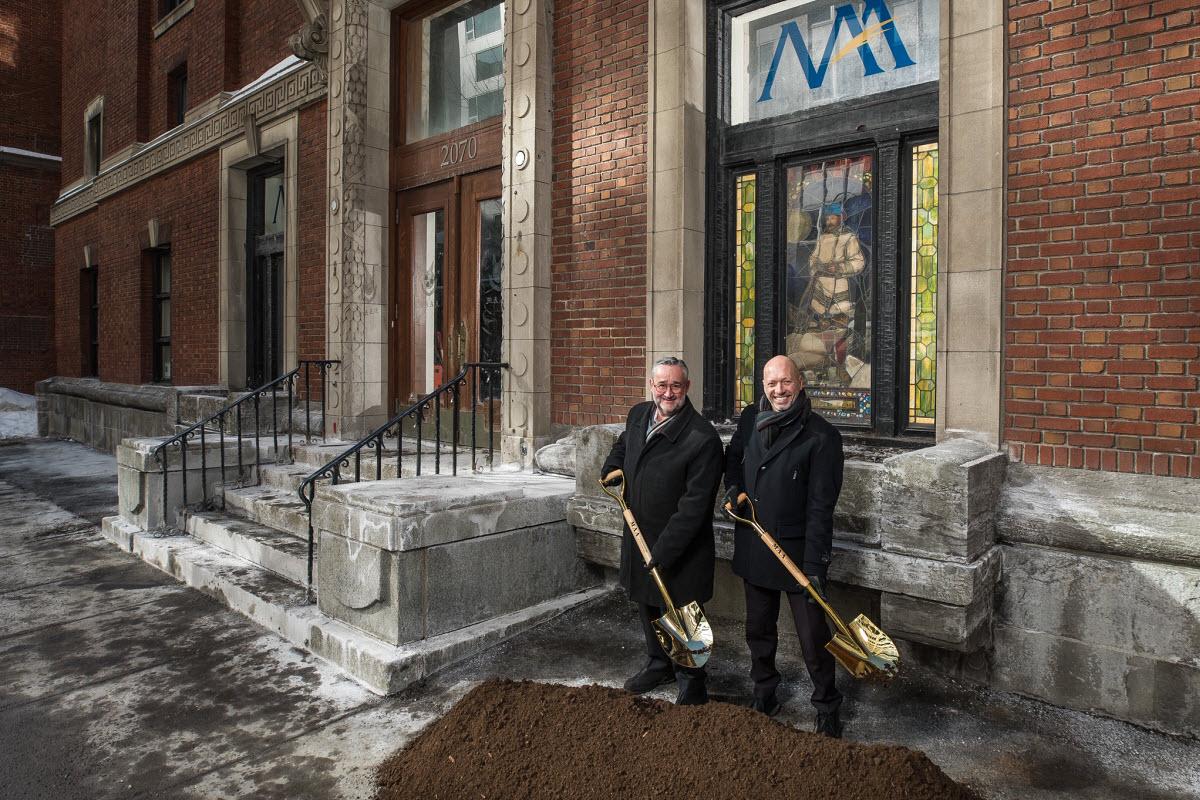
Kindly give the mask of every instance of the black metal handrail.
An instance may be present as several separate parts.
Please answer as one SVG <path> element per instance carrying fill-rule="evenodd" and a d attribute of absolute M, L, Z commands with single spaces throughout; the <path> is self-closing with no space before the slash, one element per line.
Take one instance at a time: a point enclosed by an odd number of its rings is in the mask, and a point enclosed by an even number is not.
<path fill-rule="evenodd" d="M 279 463 L 279 394 L 286 386 L 287 442 L 289 455 L 293 444 L 292 406 L 296 398 L 296 385 L 303 370 L 305 414 L 305 442 L 312 442 L 311 410 L 313 398 L 312 373 L 315 368 L 320 383 L 321 433 L 325 436 L 326 379 L 331 367 L 340 364 L 338 360 L 300 360 L 296 368 L 264 385 L 248 392 L 202 420 L 194 423 L 157 446 L 152 453 L 162 468 L 162 528 L 169 528 L 169 491 L 167 461 L 167 450 L 174 445 L 180 449 L 181 508 L 188 508 L 187 454 L 189 440 L 199 440 L 201 465 L 200 476 L 202 506 L 208 504 L 206 436 L 215 422 L 215 434 L 220 444 L 220 480 L 224 482 L 226 469 L 225 440 L 228 417 L 234 415 L 232 427 L 236 430 L 238 477 L 240 481 L 245 467 L 243 463 L 243 405 L 253 405 L 254 423 L 254 463 L 256 479 L 260 468 L 261 412 L 261 399 L 271 395 L 271 431 L 276 463 Z"/>
<path fill-rule="evenodd" d="M 472 472 L 477 470 L 476 452 L 481 376 L 486 376 L 488 389 L 488 424 L 487 449 L 489 467 L 494 459 L 494 399 L 501 398 L 500 374 L 509 364 L 496 362 L 472 362 L 464 364 L 456 376 L 424 396 L 311 473 L 299 485 L 298 492 L 308 515 L 308 588 L 312 587 L 314 555 L 314 530 L 312 522 L 312 508 L 318 481 L 328 479 L 333 484 L 358 482 L 362 480 L 362 455 L 371 447 L 375 458 L 375 480 L 382 480 L 384 439 L 390 437 L 394 431 L 397 441 L 397 477 L 402 476 L 404 453 L 404 420 L 413 419 L 417 446 L 415 470 L 417 475 L 421 475 L 424 452 L 422 426 L 427 411 L 432 407 L 434 428 L 434 473 L 441 474 L 442 429 L 441 424 L 441 400 L 449 396 L 452 416 L 451 456 L 452 474 L 457 475 L 458 459 L 458 442 L 460 435 L 459 392 L 471 374 L 471 434 L 470 443 Z M 353 481 L 346 481 L 343 476 L 343 469 L 349 469 L 353 458 Z"/>

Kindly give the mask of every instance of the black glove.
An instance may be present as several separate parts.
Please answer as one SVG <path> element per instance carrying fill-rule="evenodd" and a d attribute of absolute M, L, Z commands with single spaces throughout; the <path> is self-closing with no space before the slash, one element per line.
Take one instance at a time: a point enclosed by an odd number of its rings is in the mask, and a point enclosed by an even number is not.
<path fill-rule="evenodd" d="M 657 569 L 661 569 L 661 565 L 656 560 L 652 558 L 650 562 L 644 565 L 648 573 L 649 572 Z"/>
<path fill-rule="evenodd" d="M 821 575 L 813 574 L 806 574 L 807 577 L 813 589 L 822 599 L 826 599 L 824 581 Z M 817 606 L 817 601 L 812 597 L 811 593 L 806 593 L 806 601 Z"/>
<path fill-rule="evenodd" d="M 744 497 L 744 491 L 740 487 L 734 486 L 728 489 L 723 498 L 721 504 L 723 508 L 728 506 L 732 511 L 740 516 L 744 516 L 744 512 L 743 508 L 747 503 L 748 498 Z"/>
<path fill-rule="evenodd" d="M 624 479 L 623 471 L 619 468 L 611 471 L 601 479 L 601 482 L 604 486 L 611 487 L 619 486 L 623 483 Z"/>

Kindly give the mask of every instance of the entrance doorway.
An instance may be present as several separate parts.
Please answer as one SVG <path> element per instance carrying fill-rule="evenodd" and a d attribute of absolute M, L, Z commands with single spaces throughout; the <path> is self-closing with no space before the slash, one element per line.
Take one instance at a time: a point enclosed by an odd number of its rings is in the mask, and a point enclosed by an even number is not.
<path fill-rule="evenodd" d="M 502 218 L 500 169 L 491 169 L 397 193 L 397 266 L 395 271 L 392 322 L 392 396 L 397 411 L 452 379 L 469 362 L 500 362 L 502 350 Z M 500 400 L 499 375 L 483 374 L 469 396 L 481 403 Z"/>
<path fill-rule="evenodd" d="M 282 170 L 277 164 L 249 172 L 248 178 L 247 254 L 246 259 L 247 388 L 256 388 L 280 376 L 283 364 L 284 272 L 284 238 L 286 219 L 286 202 Z"/>

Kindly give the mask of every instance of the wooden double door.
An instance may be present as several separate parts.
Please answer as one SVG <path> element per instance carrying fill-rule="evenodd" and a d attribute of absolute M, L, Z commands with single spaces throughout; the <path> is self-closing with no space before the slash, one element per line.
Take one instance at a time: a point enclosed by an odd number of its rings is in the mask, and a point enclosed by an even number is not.
<path fill-rule="evenodd" d="M 500 169 L 494 168 L 397 193 L 396 235 L 397 253 L 393 275 L 391 387 L 395 411 L 451 380 L 467 362 L 500 362 L 502 354 L 502 263 L 503 240 Z M 500 400 L 499 376 L 484 375 L 469 389 L 480 402 Z"/>

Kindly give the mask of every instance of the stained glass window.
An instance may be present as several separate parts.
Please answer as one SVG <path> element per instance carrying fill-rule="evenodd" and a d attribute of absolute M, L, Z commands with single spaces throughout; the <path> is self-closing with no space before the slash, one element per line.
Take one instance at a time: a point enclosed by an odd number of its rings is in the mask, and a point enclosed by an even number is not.
<path fill-rule="evenodd" d="M 735 236 L 735 303 L 734 318 L 735 358 L 734 407 L 735 413 L 753 403 L 755 394 L 754 374 L 755 367 L 755 245 L 756 175 L 752 173 L 736 177 Z"/>
<path fill-rule="evenodd" d="M 911 301 L 910 314 L 909 424 L 915 426 L 932 426 L 935 420 L 936 370 L 936 327 L 938 196 L 938 144 L 934 142 L 915 146 L 912 153 Z"/>
<path fill-rule="evenodd" d="M 809 162 L 788 169 L 786 192 L 786 296 L 785 351 L 801 369 L 813 408 L 835 424 L 870 425 L 873 419 L 872 345 L 874 265 L 873 261 L 874 199 L 872 190 L 874 159 L 871 155 Z"/>

